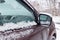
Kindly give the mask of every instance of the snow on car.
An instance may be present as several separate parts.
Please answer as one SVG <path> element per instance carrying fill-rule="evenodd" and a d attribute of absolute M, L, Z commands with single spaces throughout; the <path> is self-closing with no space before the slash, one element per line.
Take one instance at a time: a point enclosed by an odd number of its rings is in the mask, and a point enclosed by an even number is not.
<path fill-rule="evenodd" d="M 6 23 L 2 26 L 0 26 L 0 31 L 10 30 L 10 31 L 5 32 L 5 35 L 4 36 L 1 32 L 0 36 L 0 40 L 7 40 L 5 39 L 10 40 L 20 38 L 25 36 L 28 35 L 34 31 L 35 30 L 31 29 L 24 31 L 18 33 L 14 32 L 8 35 L 6 33 L 8 33 L 12 32 L 10 29 L 14 30 L 12 29 L 16 29 L 23 28 L 21 29 L 26 28 L 28 28 L 32 26 L 32 25 L 36 25 L 37 24 L 33 21 L 34 22 L 28 22 L 30 21 L 26 22 L 22 21 L 24 22 L 20 22 L 16 24 L 12 23 Z"/>
<path fill-rule="evenodd" d="M 56 33 L 54 23 L 52 20 L 52 17 L 46 14 L 45 13 L 44 11 L 41 15 L 27 0 L 0 0 L 0 40 L 51 40 L 56 39 Z M 54 38 L 53 39 L 53 37 L 54 37 Z"/>
<path fill-rule="evenodd" d="M 25 28 L 28 28 L 32 26 L 33 25 L 37 25 L 36 22 L 33 21 L 31 22 L 28 21 L 28 22 L 21 21 L 23 22 L 19 22 L 15 24 L 11 22 L 12 23 L 6 23 L 2 25 L 4 26 L 0 26 L 0 31 L 3 31 L 13 29 Z"/>

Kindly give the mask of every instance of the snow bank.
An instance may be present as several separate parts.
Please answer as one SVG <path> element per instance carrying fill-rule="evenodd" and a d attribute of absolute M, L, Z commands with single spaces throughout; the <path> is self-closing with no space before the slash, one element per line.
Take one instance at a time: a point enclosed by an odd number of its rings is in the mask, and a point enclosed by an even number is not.
<path fill-rule="evenodd" d="M 56 32 L 57 36 L 56 40 L 60 40 L 60 16 L 55 16 L 54 15 L 53 20 L 55 23 Z"/>
<path fill-rule="evenodd" d="M 60 29 L 60 16 L 55 16 L 54 15 L 53 20 L 55 23 L 55 27 L 58 29 Z"/>
<path fill-rule="evenodd" d="M 53 19 L 54 22 L 56 23 L 60 23 L 60 16 L 54 16 Z"/>
<path fill-rule="evenodd" d="M 29 22 L 21 21 L 23 22 L 19 22 L 15 24 L 11 22 L 12 23 L 6 23 L 2 26 L 0 26 L 0 31 L 3 31 L 13 29 L 24 28 L 28 28 L 32 26 L 32 25 L 36 25 L 36 22 L 32 21 L 33 22 L 27 21 Z"/>

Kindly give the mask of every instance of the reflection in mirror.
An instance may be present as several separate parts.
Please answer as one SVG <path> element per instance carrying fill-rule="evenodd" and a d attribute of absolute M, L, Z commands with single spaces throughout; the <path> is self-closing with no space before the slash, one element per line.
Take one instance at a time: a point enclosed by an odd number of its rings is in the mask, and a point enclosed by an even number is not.
<path fill-rule="evenodd" d="M 49 26 L 51 23 L 51 17 L 47 15 L 43 14 L 40 14 L 39 16 L 40 24 L 43 26 Z"/>

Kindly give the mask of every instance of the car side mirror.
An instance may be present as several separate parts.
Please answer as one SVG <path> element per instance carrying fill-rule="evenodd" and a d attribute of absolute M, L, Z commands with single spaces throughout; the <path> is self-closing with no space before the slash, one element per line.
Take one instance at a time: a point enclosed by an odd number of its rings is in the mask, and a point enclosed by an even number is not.
<path fill-rule="evenodd" d="M 42 26 L 46 26 L 46 27 L 50 26 L 52 21 L 52 17 L 51 17 L 48 15 L 44 14 L 40 14 L 39 17 L 39 24 Z"/>

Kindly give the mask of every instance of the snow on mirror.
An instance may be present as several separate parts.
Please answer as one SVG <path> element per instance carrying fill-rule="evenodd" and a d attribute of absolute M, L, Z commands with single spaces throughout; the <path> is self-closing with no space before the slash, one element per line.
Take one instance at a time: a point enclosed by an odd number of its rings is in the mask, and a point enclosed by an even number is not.
<path fill-rule="evenodd" d="M 44 26 L 48 27 L 51 23 L 51 17 L 47 15 L 41 14 L 39 20 L 40 18 L 40 23 L 43 27 Z"/>

